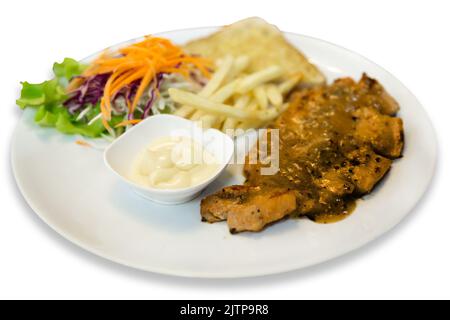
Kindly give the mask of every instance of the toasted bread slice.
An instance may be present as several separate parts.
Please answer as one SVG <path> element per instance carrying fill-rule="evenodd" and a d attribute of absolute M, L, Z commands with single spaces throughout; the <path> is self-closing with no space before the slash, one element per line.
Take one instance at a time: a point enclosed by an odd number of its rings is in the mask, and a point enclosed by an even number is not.
<path fill-rule="evenodd" d="M 325 82 L 325 78 L 318 68 L 309 62 L 305 56 L 285 39 L 283 35 L 277 28 L 260 18 L 255 18 L 246 19 L 224 27 L 219 31 L 207 37 L 189 42 L 185 46 L 185 50 L 192 54 L 199 54 L 212 59 L 217 59 L 229 54 L 236 56 L 241 55 L 248 55 L 251 59 L 251 63 L 249 67 L 250 72 L 257 71 L 271 65 L 278 65 L 284 69 L 287 78 L 290 75 L 301 73 L 303 76 L 302 82 L 314 84 L 321 84 Z"/>

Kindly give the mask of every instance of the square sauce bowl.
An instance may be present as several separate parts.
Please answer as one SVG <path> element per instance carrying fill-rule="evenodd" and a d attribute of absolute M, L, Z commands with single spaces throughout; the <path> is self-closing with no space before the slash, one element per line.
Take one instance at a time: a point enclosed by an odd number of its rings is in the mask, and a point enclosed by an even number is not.
<path fill-rule="evenodd" d="M 196 122 L 176 116 L 161 114 L 152 116 L 143 121 L 127 131 L 113 142 L 104 152 L 104 161 L 106 165 L 122 182 L 126 184 L 135 192 L 139 195 L 145 198 L 161 204 L 180 204 L 191 200 L 200 194 L 203 189 L 220 176 L 232 158 L 234 151 L 234 143 L 232 138 L 218 130 L 214 129 L 210 129 L 204 130 L 198 126 Z M 153 142 L 164 137 L 186 137 L 201 145 L 203 149 L 215 157 L 218 162 L 218 167 L 215 173 L 203 182 L 189 187 L 176 189 L 164 189 L 141 185 L 131 180 L 131 174 L 133 165 L 136 159 L 142 151 L 146 149 Z"/>

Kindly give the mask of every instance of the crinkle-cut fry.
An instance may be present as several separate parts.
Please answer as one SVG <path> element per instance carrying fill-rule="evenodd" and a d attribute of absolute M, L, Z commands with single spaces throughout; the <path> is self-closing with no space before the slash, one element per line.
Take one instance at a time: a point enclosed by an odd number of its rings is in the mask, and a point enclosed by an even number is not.
<path fill-rule="evenodd" d="M 258 86 L 267 82 L 277 79 L 281 76 L 283 72 L 280 66 L 270 66 L 264 69 L 251 74 L 242 79 L 239 84 L 237 90 L 238 93 L 246 93 L 252 90 Z"/>
<path fill-rule="evenodd" d="M 290 77 L 286 80 L 278 85 L 278 88 L 282 95 L 286 95 L 288 93 L 300 82 L 303 77 L 303 74 L 300 74 L 300 73 Z"/>
<path fill-rule="evenodd" d="M 270 84 L 266 86 L 265 89 L 267 96 L 268 99 L 273 106 L 278 107 L 282 105 L 283 101 L 283 97 L 280 91 L 277 86 L 273 84 Z"/>
<path fill-rule="evenodd" d="M 170 88 L 168 91 L 173 101 L 180 104 L 191 105 L 198 109 L 209 113 L 231 117 L 243 120 L 252 119 L 256 119 L 265 121 L 270 120 L 275 118 L 277 114 L 274 112 L 268 110 L 264 111 L 259 111 L 250 112 L 247 110 L 243 110 L 235 108 L 229 105 L 212 101 L 208 99 L 186 91 L 181 90 L 174 88 Z"/>

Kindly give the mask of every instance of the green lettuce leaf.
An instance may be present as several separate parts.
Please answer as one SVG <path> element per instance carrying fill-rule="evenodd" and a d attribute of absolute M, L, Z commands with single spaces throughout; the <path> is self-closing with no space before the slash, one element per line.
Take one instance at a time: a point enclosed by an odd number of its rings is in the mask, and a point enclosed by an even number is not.
<path fill-rule="evenodd" d="M 20 108 L 32 107 L 37 109 L 35 116 L 35 122 L 39 125 L 45 127 L 54 127 L 61 132 L 67 134 L 78 134 L 89 137 L 99 137 L 106 130 L 100 119 L 88 125 L 88 122 L 100 113 L 100 107 L 98 105 L 91 109 L 83 120 L 77 121 L 77 114 L 71 115 L 63 104 L 67 97 L 65 93 L 65 88 L 72 77 L 79 75 L 85 70 L 86 66 L 79 63 L 75 60 L 70 58 L 65 58 L 62 63 L 55 63 L 52 68 L 56 78 L 41 83 L 35 84 L 27 82 L 23 82 L 20 98 L 16 102 Z M 121 121 L 121 117 L 113 118 L 110 125 L 114 125 Z"/>
<path fill-rule="evenodd" d="M 100 105 L 93 106 L 81 119 L 77 118 L 80 113 L 71 114 L 63 104 L 68 97 L 65 92 L 65 88 L 73 77 L 77 76 L 83 73 L 87 66 L 82 64 L 71 58 L 65 58 L 63 62 L 53 64 L 54 79 L 35 84 L 27 82 L 22 82 L 22 88 L 19 99 L 16 102 L 19 107 L 23 109 L 28 107 L 37 108 L 34 120 L 39 125 L 43 127 L 54 127 L 59 131 L 66 134 L 78 134 L 93 138 L 100 137 L 106 130 L 100 118 L 89 125 L 87 124 L 100 113 Z M 123 116 L 113 116 L 109 123 L 113 127 L 123 120 Z M 115 129 L 117 136 L 123 132 L 124 128 Z"/>
<path fill-rule="evenodd" d="M 61 132 L 67 134 L 78 134 L 83 135 L 89 137 L 99 137 L 105 129 L 100 119 L 96 121 L 89 125 L 88 123 L 78 122 L 74 121 L 74 116 L 69 113 L 66 108 L 62 105 L 58 105 L 51 108 L 44 106 L 39 107 L 39 108 L 35 115 L 35 122 L 41 126 L 48 127 L 54 127 Z"/>
<path fill-rule="evenodd" d="M 62 63 L 55 63 L 53 66 L 53 70 L 55 78 L 51 80 L 36 84 L 32 84 L 28 82 L 22 82 L 21 96 L 16 102 L 18 106 L 22 108 L 29 107 L 38 107 L 42 105 L 46 105 L 62 103 L 67 97 L 64 89 L 67 85 L 69 80 L 76 76 L 80 75 L 86 68 L 86 65 L 81 64 L 72 58 L 65 58 Z"/>
<path fill-rule="evenodd" d="M 23 82 L 22 85 L 21 96 L 16 102 L 18 106 L 22 108 L 29 107 L 38 107 L 42 105 L 49 105 L 55 103 L 59 103 L 65 100 L 67 96 L 65 94 L 63 87 L 59 85 L 57 78 L 52 80 L 47 81 L 37 84 L 32 84 L 27 82 Z"/>
<path fill-rule="evenodd" d="M 70 118 L 70 114 L 66 111 L 65 113 L 59 113 L 55 126 L 60 132 L 67 134 L 78 134 L 94 138 L 100 136 L 105 129 L 100 119 L 94 122 L 90 125 L 83 123 L 78 123 L 72 122 Z"/>
<path fill-rule="evenodd" d="M 38 109 L 35 115 L 35 122 L 41 126 L 48 127 L 54 127 L 56 123 L 58 116 L 58 111 L 48 111 L 44 104 L 38 108 Z"/>
<path fill-rule="evenodd" d="M 82 64 L 75 60 L 71 58 L 65 58 L 62 63 L 55 62 L 53 66 L 53 72 L 58 80 L 63 86 L 67 86 L 69 81 L 75 76 L 81 75 L 87 67 L 86 65 Z"/>

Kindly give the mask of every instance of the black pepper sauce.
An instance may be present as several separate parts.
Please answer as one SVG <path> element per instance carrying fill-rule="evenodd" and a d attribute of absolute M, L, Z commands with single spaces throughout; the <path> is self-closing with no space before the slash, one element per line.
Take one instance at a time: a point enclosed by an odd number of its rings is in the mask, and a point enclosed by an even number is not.
<path fill-rule="evenodd" d="M 314 215 L 308 216 L 307 217 L 311 220 L 317 223 L 326 224 L 338 222 L 348 217 L 353 211 L 356 207 L 356 200 L 350 198 L 345 201 L 346 208 L 341 212 L 338 211 L 329 213 L 325 212 L 326 213 L 319 213 Z"/>
<path fill-rule="evenodd" d="M 280 159 L 280 169 L 275 175 L 269 176 L 260 175 L 261 164 L 246 164 L 244 171 L 247 179 L 246 183 L 252 185 L 285 187 L 296 191 L 298 209 L 294 216 L 305 216 L 318 223 L 329 223 L 339 221 L 349 216 L 356 206 L 356 198 L 351 181 L 346 181 L 345 175 L 335 173 L 345 171 L 349 166 L 346 154 L 361 147 L 361 142 L 354 139 L 355 119 L 351 112 L 360 107 L 357 97 L 352 94 L 350 86 L 343 85 L 324 89 L 320 88 L 294 94 L 290 106 L 269 128 L 279 129 L 280 145 L 279 155 Z"/>

